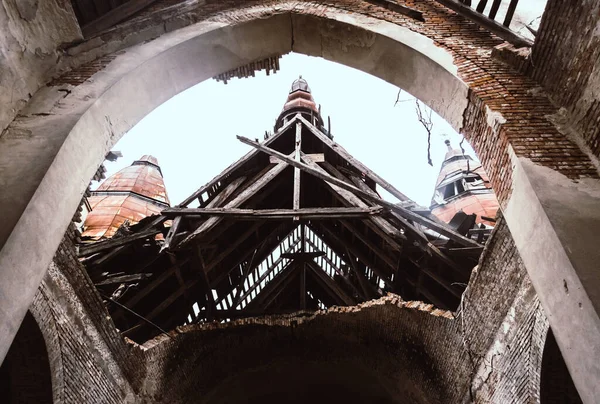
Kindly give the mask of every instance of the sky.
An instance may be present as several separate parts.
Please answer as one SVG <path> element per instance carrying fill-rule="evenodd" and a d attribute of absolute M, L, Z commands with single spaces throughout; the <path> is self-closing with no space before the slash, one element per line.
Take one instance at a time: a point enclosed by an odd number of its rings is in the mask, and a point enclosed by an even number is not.
<path fill-rule="evenodd" d="M 301 75 L 308 83 L 317 104 L 321 104 L 323 118 L 331 117 L 331 129 L 335 140 L 354 156 L 419 204 L 429 206 L 435 182 L 446 151 L 444 140 L 449 139 L 456 148 L 462 139 L 442 118 L 432 113 L 433 129 L 431 143 L 432 167 L 427 164 L 427 133 L 416 117 L 414 98 L 404 90 L 400 94 L 400 102 L 394 105 L 398 96 L 398 88 L 375 77 L 354 69 L 318 58 L 293 53 L 284 56 L 280 62 L 281 70 L 268 76 L 264 72 L 258 72 L 255 78 L 234 79 L 225 84 L 212 80 L 205 81 L 184 91 L 158 107 L 135 126 L 112 149 L 123 152 L 123 157 L 114 162 L 106 162 L 107 177 L 145 154 L 150 154 L 158 158 L 172 205 L 180 202 L 252 148 L 237 141 L 236 135 L 262 140 L 265 130 L 273 131 L 275 120 L 281 111 L 293 81 Z M 466 151 L 474 154 L 465 141 Z"/>
<path fill-rule="evenodd" d="M 427 162 L 427 133 L 416 117 L 415 98 L 402 90 L 397 105 L 398 88 L 375 77 L 354 69 L 318 58 L 293 53 L 284 56 L 280 62 L 281 70 L 268 76 L 263 72 L 258 72 L 255 78 L 234 79 L 225 84 L 210 79 L 184 91 L 158 107 L 143 119 L 122 138 L 113 149 L 123 152 L 123 157 L 116 162 L 106 162 L 107 176 L 129 165 L 144 154 L 150 154 L 158 158 L 172 205 L 176 205 L 252 148 L 237 141 L 236 135 L 262 140 L 265 131 L 273 131 L 273 125 L 283 106 L 292 82 L 301 75 L 307 80 L 317 103 L 322 105 L 322 114 L 325 120 L 331 116 L 333 138 L 358 159 L 420 205 L 429 206 L 437 176 L 446 151 L 444 140 L 449 139 L 454 148 L 463 140 L 439 115 L 432 114 L 433 128 L 431 142 L 432 167 Z M 531 35 L 523 26 L 529 24 L 536 29 L 547 0 L 529 0 L 520 2 L 511 28 L 525 35 Z M 466 152 L 476 157 L 466 140 L 463 144 Z M 496 19 L 502 21 L 507 1 Z M 382 192 L 384 199 L 395 200 L 389 195 Z"/>

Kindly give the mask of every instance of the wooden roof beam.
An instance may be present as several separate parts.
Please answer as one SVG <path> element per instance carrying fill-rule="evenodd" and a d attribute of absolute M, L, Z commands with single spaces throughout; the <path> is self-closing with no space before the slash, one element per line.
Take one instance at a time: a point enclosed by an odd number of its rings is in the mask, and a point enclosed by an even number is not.
<path fill-rule="evenodd" d="M 193 201 L 205 192 L 218 183 L 225 180 L 229 176 L 239 169 L 254 157 L 259 154 L 259 150 L 253 149 L 234 163 L 229 166 L 206 184 L 193 193 L 176 207 L 186 207 Z M 265 145 L 269 145 L 281 136 L 296 120 L 292 120 L 287 123 L 275 134 L 267 139 L 264 143 Z"/>
<path fill-rule="evenodd" d="M 330 208 L 327 207 L 323 208 L 281 209 L 251 209 L 229 208 L 167 208 L 161 213 L 170 218 L 175 216 L 175 220 L 179 219 L 183 216 L 188 217 L 220 216 L 236 220 L 290 220 L 296 217 L 306 220 L 319 220 L 352 219 L 354 218 L 363 219 L 381 214 L 385 209 L 381 207 L 368 207 L 364 208 L 358 207 Z"/>
<path fill-rule="evenodd" d="M 244 143 L 252 146 L 268 154 L 273 155 L 292 166 L 297 167 L 314 176 L 348 191 L 374 202 L 391 210 L 404 218 L 421 224 L 437 232 L 462 245 L 469 246 L 479 246 L 478 243 L 459 234 L 447 227 L 437 223 L 397 205 L 372 195 L 344 181 L 338 179 L 326 173 L 316 169 L 303 162 L 298 162 L 280 152 L 241 136 L 236 137 Z"/>

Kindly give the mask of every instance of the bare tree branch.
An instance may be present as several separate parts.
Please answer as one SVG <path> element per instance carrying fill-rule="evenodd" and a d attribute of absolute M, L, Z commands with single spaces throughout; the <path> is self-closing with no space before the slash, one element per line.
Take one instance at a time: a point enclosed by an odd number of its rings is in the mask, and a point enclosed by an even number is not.
<path fill-rule="evenodd" d="M 416 111 L 418 120 L 423 126 L 427 132 L 427 136 L 428 146 L 427 151 L 428 165 L 433 166 L 431 158 L 431 136 L 432 132 L 433 124 L 431 117 L 432 116 L 432 112 L 431 108 L 424 107 L 425 111 L 422 110 L 419 100 L 415 98 L 416 107 Z"/>

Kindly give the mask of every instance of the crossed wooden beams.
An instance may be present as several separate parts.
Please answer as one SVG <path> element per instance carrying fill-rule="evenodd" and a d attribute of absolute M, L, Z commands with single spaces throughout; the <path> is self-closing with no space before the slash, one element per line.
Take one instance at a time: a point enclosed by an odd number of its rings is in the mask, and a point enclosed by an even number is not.
<path fill-rule="evenodd" d="M 156 234 L 163 233 L 165 242 L 154 242 L 161 248 L 155 260 L 168 254 L 168 269 L 148 267 L 148 271 L 159 274 L 147 280 L 143 274 L 130 274 L 124 278 L 114 277 L 100 287 L 123 281 L 140 281 L 140 289 L 119 302 L 129 309 L 141 309 L 146 320 L 155 321 L 163 327 L 181 324 L 181 316 L 165 319 L 166 308 L 185 305 L 189 314 L 195 301 L 201 310 L 191 313 L 192 321 L 214 320 L 248 315 L 288 309 L 280 303 L 289 296 L 280 297 L 288 285 L 300 283 L 299 309 L 316 302 L 348 305 L 379 296 L 386 290 L 398 291 L 407 285 L 435 304 L 448 308 L 448 298 L 459 299 L 462 289 L 453 284 L 453 280 L 468 278 L 470 269 L 459 257 L 472 259 L 483 248 L 480 244 L 454 231 L 430 216 L 390 184 L 371 171 L 298 114 L 262 144 L 239 136 L 240 141 L 253 146 L 252 150 L 176 207 L 165 209 L 161 215 L 139 224 L 132 235 L 80 247 L 79 254 L 93 265 L 109 261 L 123 252 L 130 245 L 151 244 Z M 310 178 L 320 179 L 313 195 L 317 204 L 332 198 L 334 207 L 301 207 L 301 177 L 305 182 Z M 295 229 L 310 230 L 309 237 L 302 239 L 302 248 L 309 247 L 314 251 L 297 250 L 297 242 L 278 257 L 272 254 Z M 302 149 L 304 127 L 314 136 L 328 154 L 307 154 Z M 293 138 L 294 150 L 287 155 L 270 146 L 285 132 Z M 375 183 L 400 200 L 397 204 L 382 200 L 375 191 Z M 157 289 L 160 301 L 154 306 L 139 303 Z M 125 335 L 137 332 L 145 323 L 136 319 L 136 323 L 126 325 Z M 288 176 L 280 174 L 288 167 L 293 167 L 293 188 L 283 182 Z M 282 203 L 277 196 L 282 186 L 293 193 Z M 308 281 L 320 297 L 311 295 L 308 303 L 306 289 Z M 259 273 L 257 265 L 271 257 L 265 273 Z M 164 287 L 167 278 L 171 284 L 175 276 L 178 287 L 171 290 Z M 127 315 L 123 308 L 114 308 L 115 319 Z M 173 220 L 166 235 L 163 223 Z M 307 148 L 314 151 L 314 139 L 310 138 Z M 199 207 L 187 207 L 197 200 Z M 440 289 L 444 291 L 443 300 L 439 298 Z M 254 284 L 245 287 L 250 278 Z M 443 243 L 432 241 L 437 236 Z M 128 254 L 136 254 L 135 249 L 130 249 Z M 325 255 L 314 252 L 331 251 Z M 213 298 L 213 289 L 219 294 Z"/>

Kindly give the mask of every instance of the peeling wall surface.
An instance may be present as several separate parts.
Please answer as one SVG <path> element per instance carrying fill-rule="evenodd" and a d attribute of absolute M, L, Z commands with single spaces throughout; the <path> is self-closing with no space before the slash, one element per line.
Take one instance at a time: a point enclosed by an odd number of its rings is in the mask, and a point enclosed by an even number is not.
<path fill-rule="evenodd" d="M 445 369 L 434 388 L 429 375 L 397 370 L 423 384 L 392 387 L 413 396 L 420 402 L 436 402 L 446 393 L 458 402 L 484 396 L 496 401 L 514 387 L 488 369 L 499 353 L 510 358 L 502 342 L 491 351 L 492 341 L 518 338 L 519 320 L 542 324 L 522 329 L 541 332 L 544 323 L 538 309 L 524 309 L 540 303 L 584 401 L 592 403 L 600 393 L 597 354 L 600 343 L 600 328 L 597 259 L 598 209 L 597 132 L 597 47 L 598 4 L 588 1 L 561 2 L 550 0 L 533 50 L 515 48 L 432 0 L 398 2 L 423 12 L 424 23 L 367 1 L 287 1 L 253 0 L 194 1 L 160 0 L 127 21 L 84 41 L 68 0 L 3 0 L 0 5 L 0 188 L 0 319 L 0 357 L 4 356 L 41 283 L 82 196 L 107 151 L 131 127 L 158 105 L 194 84 L 255 61 L 295 51 L 346 64 L 391 82 L 419 97 L 465 135 L 478 154 L 496 192 L 517 245 L 498 267 L 523 257 L 526 271 L 519 265 L 521 275 L 528 274 L 539 300 L 519 291 L 526 283 L 523 277 L 509 282 L 501 277 L 486 286 L 499 294 L 483 294 L 473 307 L 483 312 L 475 319 L 486 328 L 472 336 L 479 348 L 444 368 L 442 357 L 423 347 L 420 358 L 435 358 L 419 363 L 420 369 Z M 109 323 L 103 322 L 100 298 L 85 291 L 90 281 L 75 270 L 61 288 L 74 287 L 76 299 L 84 303 L 93 328 L 99 331 L 117 367 L 97 372 L 112 375 L 110 398 L 115 402 L 131 395 L 129 389 L 117 376 L 120 371 L 134 388 L 141 379 L 128 352 Z M 414 313 L 407 309 L 377 307 L 360 311 L 357 321 L 340 317 L 340 324 L 353 324 L 372 311 L 382 318 L 422 317 L 455 331 L 444 332 L 443 343 L 466 346 L 470 343 L 455 332 L 460 321 Z M 151 397 L 180 399 L 187 388 L 183 380 L 179 392 L 132 388 Z M 161 362 L 160 347 L 142 351 Z M 89 333 L 89 339 L 79 345 L 103 345 Z M 366 378 L 377 376 L 377 369 L 363 369 Z M 516 295 L 524 304 L 509 312 Z M 475 282 L 486 273 L 484 259 Z M 112 360 L 97 353 L 95 363 Z M 154 365 L 149 360 L 145 368 L 150 376 Z M 290 335 L 287 328 L 273 339 Z M 558 196 L 552 178 L 563 192 Z M 569 219 L 576 216 L 577 230 Z M 198 330 L 188 330 L 191 340 Z M 581 332 L 571 333 L 573 323 Z"/>

